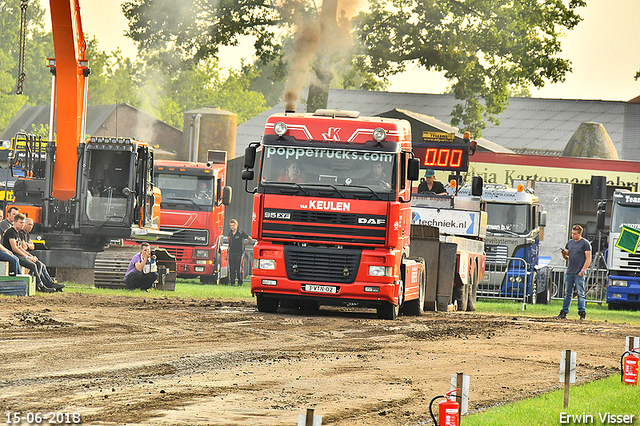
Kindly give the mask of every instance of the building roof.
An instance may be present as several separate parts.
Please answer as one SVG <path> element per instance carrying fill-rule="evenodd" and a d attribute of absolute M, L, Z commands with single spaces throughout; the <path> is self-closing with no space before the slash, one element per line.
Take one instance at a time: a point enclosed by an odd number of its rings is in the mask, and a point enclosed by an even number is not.
<path fill-rule="evenodd" d="M 603 124 L 618 152 L 622 152 L 623 134 L 627 102 L 617 101 L 549 99 L 537 98 L 510 98 L 508 107 L 498 118 L 501 123 L 497 126 L 489 123 L 484 131 L 481 139 L 517 152 L 528 151 L 558 155 L 582 122 L 598 122 Z M 418 114 L 430 116 L 444 123 L 449 123 L 451 111 L 458 102 L 452 94 L 423 94 L 331 89 L 329 93 L 328 108 L 359 111 L 364 116 L 378 115 L 393 109 L 402 109 Z M 238 126 L 236 156 L 241 156 L 249 142 L 260 140 L 267 117 L 275 113 L 284 111 L 284 102 Z M 304 105 L 299 104 L 296 112 L 304 112 Z M 303 93 L 302 100 L 307 97 Z"/>
<path fill-rule="evenodd" d="M 38 129 L 41 125 L 49 125 L 50 106 L 33 106 L 25 105 L 20 110 L 13 118 L 9 124 L 0 134 L 0 140 L 10 140 L 19 132 L 30 133 L 34 131 L 34 127 Z M 87 134 L 96 134 L 98 130 L 116 109 L 116 104 L 112 105 L 101 105 L 89 106 L 87 110 Z"/>

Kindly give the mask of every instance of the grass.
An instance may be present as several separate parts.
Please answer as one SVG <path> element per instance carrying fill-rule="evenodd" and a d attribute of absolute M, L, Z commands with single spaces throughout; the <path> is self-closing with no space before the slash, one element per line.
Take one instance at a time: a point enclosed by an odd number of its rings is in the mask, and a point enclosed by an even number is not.
<path fill-rule="evenodd" d="M 526 310 L 522 311 L 522 301 L 517 302 L 506 300 L 478 300 L 477 307 L 477 312 L 485 313 L 537 317 L 550 317 L 557 316 L 562 307 L 562 300 L 552 300 L 549 305 L 539 304 L 536 305 L 526 304 Z M 587 315 L 587 319 L 591 321 L 600 321 L 640 325 L 640 311 L 610 311 L 606 304 L 591 303 L 587 303 L 586 307 Z M 577 300 L 573 300 L 568 317 L 570 319 L 578 319 Z"/>
<path fill-rule="evenodd" d="M 602 422 L 600 416 L 609 413 L 613 415 L 634 415 L 633 424 L 640 424 L 640 391 L 638 387 L 622 384 L 618 374 L 580 386 L 572 385 L 569 392 L 569 407 L 564 409 L 564 389 L 556 391 L 534 398 L 528 399 L 491 409 L 481 413 L 464 416 L 462 423 L 466 426 L 508 425 L 513 426 L 523 425 L 554 426 L 561 424 L 561 413 L 577 416 L 591 415 L 593 421 L 580 423 L 603 424 L 608 424 L 608 421 Z M 563 424 L 576 424 L 580 422 L 574 420 Z"/>
<path fill-rule="evenodd" d="M 151 290 L 147 292 L 140 290 L 110 289 L 104 288 L 96 288 L 90 285 L 66 283 L 65 292 L 99 295 L 134 296 L 157 297 L 170 297 L 181 298 L 204 299 L 210 298 L 233 299 L 251 298 L 250 286 L 247 279 L 242 287 L 223 285 L 201 285 L 198 280 L 186 280 L 178 279 L 176 284 L 175 291 L 161 291 Z"/>

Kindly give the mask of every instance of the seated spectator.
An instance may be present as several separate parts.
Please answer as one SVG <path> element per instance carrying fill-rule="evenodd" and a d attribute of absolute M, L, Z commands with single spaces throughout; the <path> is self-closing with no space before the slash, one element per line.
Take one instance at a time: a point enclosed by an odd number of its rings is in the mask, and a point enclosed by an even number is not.
<path fill-rule="evenodd" d="M 13 226 L 5 231 L 2 240 L 3 246 L 12 252 L 18 258 L 20 265 L 29 269 L 36 279 L 36 290 L 43 292 L 49 292 L 60 291 L 64 286 L 51 282 L 43 281 L 41 277 L 44 264 L 38 260 L 36 256 L 29 253 L 22 249 L 20 242 L 19 231 L 23 229 L 25 221 L 25 216 L 20 213 L 14 214 Z"/>
<path fill-rule="evenodd" d="M 20 273 L 20 266 L 18 258 L 9 250 L 0 244 L 0 261 L 6 261 L 9 265 L 9 275 L 15 275 Z M 3 212 L 4 211 L 0 210 L 0 220 L 3 220 Z M 0 242 L 1 240 L 2 232 L 0 232 Z"/>
<path fill-rule="evenodd" d="M 30 233 L 33 228 L 34 224 L 33 219 L 26 217 L 24 227 L 19 233 L 21 247 L 27 252 L 29 252 L 35 249 L 35 245 L 31 239 Z M 46 266 L 43 262 L 39 261 L 38 262 L 42 263 L 40 279 L 45 283 L 50 283 L 58 285 L 60 287 L 62 287 L 57 290 L 60 291 L 66 286 L 63 284 L 58 284 L 50 275 Z"/>
<path fill-rule="evenodd" d="M 154 282 L 158 279 L 157 266 L 155 258 L 151 256 L 151 251 L 149 243 L 143 242 L 140 246 L 140 252 L 135 254 L 132 258 L 125 276 L 124 280 L 126 288 L 131 290 L 138 288 L 146 291 L 153 286 Z"/>
<path fill-rule="evenodd" d="M 7 212 L 7 217 L 3 219 L 0 222 L 0 233 L 4 233 L 7 229 L 11 228 L 13 225 L 14 218 L 17 213 L 19 213 L 19 209 L 14 206 L 10 206 Z"/>

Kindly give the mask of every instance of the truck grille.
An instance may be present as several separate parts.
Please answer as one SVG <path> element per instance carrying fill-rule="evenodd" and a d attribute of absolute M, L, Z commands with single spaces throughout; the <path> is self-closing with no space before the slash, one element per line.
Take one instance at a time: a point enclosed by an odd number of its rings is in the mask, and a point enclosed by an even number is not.
<path fill-rule="evenodd" d="M 633 254 L 626 252 L 622 252 L 620 259 L 620 264 L 619 269 L 625 271 L 631 275 L 636 276 L 640 275 L 640 254 Z"/>
<path fill-rule="evenodd" d="M 284 254 L 285 258 L 285 265 L 288 279 L 298 281 L 321 282 L 342 283 L 349 284 L 355 281 L 358 271 L 361 255 L 361 250 L 353 249 L 337 249 L 318 247 L 307 247 L 285 246 Z"/>
<path fill-rule="evenodd" d="M 161 227 L 160 230 L 163 231 L 173 232 L 172 237 L 162 237 L 157 240 L 158 244 L 205 246 L 209 245 L 209 231 L 201 229 L 191 229 L 177 228 Z"/>
<path fill-rule="evenodd" d="M 176 260 L 176 262 L 185 262 L 191 259 L 187 259 L 185 255 L 185 249 L 172 247 L 170 248 L 165 247 L 166 251 L 174 256 Z"/>
<path fill-rule="evenodd" d="M 489 270 L 493 272 L 505 272 L 507 269 L 508 263 L 507 259 L 508 255 L 508 247 L 504 245 L 485 244 L 486 260 L 486 265 Z"/>
<path fill-rule="evenodd" d="M 270 209 L 265 209 L 262 233 L 263 237 L 282 240 L 307 241 L 326 241 L 340 244 L 344 243 L 374 245 L 384 245 L 386 241 L 386 217 L 382 215 L 304 211 L 294 211 Z"/>

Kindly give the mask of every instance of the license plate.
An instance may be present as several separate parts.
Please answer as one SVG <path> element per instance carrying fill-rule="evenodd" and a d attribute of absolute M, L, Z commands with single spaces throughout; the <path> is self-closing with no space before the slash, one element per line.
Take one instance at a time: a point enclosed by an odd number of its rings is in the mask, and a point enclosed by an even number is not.
<path fill-rule="evenodd" d="M 337 293 L 337 287 L 333 286 L 314 285 L 306 284 L 305 286 L 305 290 L 309 292 L 330 293 Z"/>

